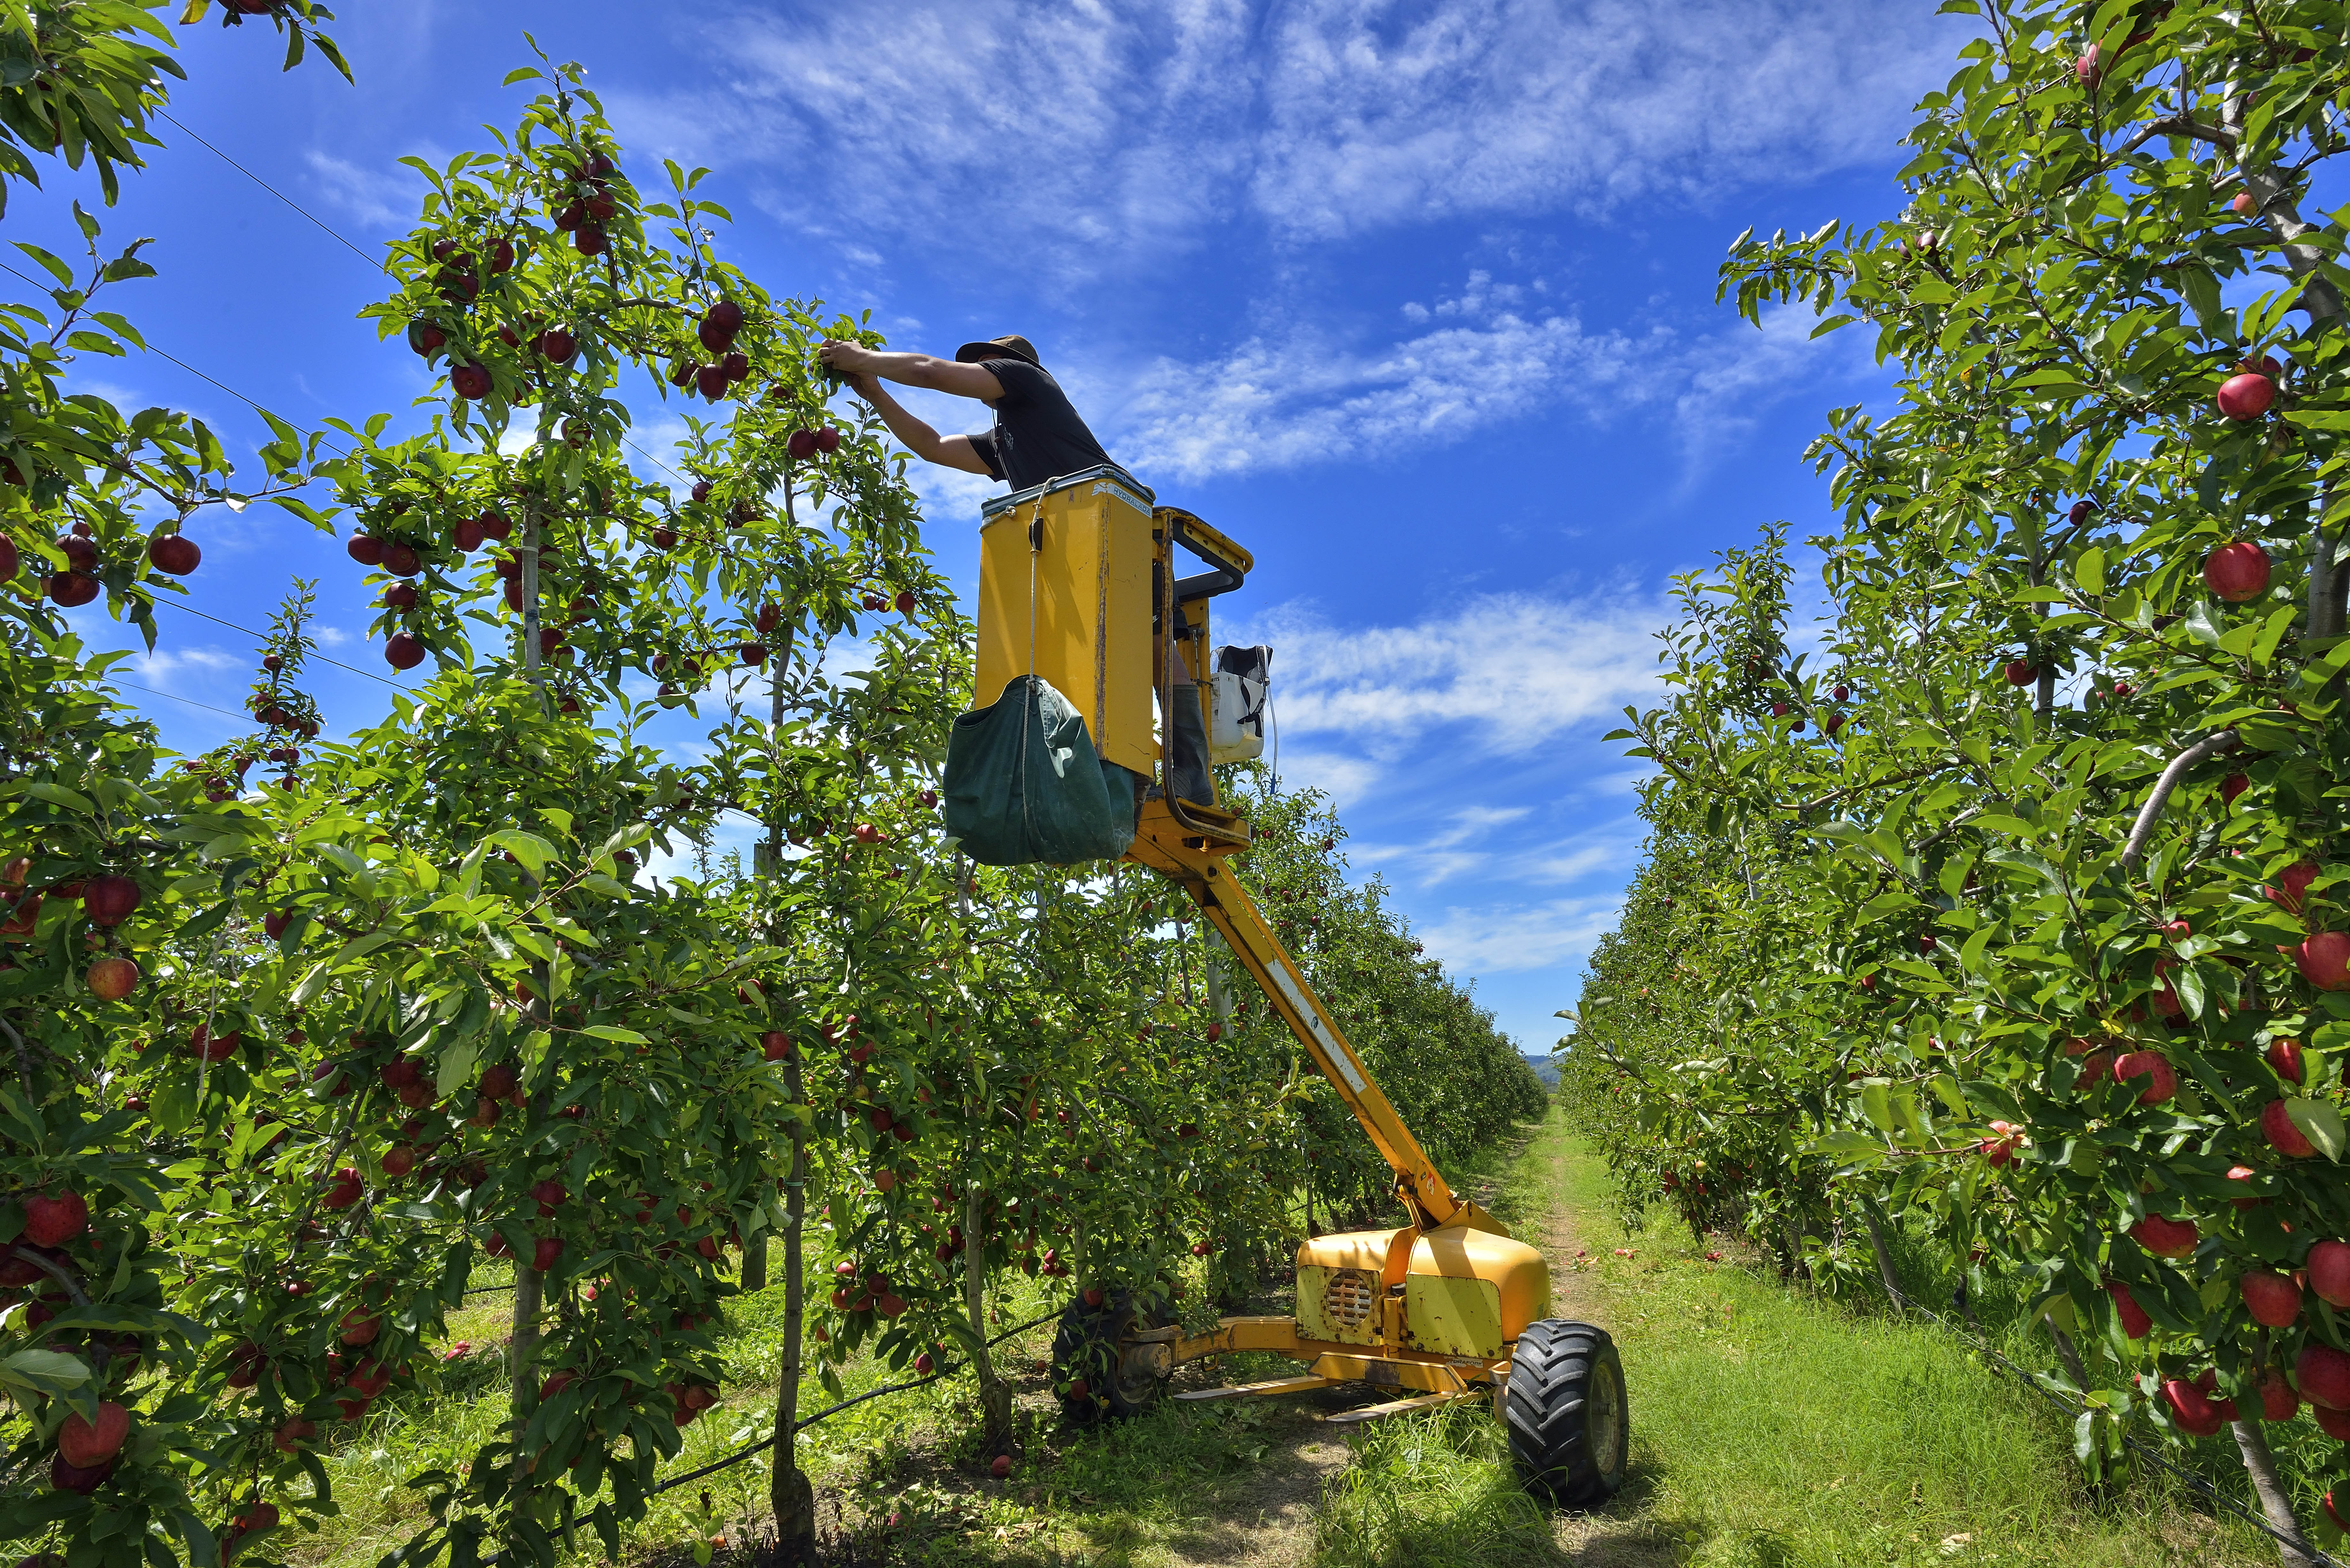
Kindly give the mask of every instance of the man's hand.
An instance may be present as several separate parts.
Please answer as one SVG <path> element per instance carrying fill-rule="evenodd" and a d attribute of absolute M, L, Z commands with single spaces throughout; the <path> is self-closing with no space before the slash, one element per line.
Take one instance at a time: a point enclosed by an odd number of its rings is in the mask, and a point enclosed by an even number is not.
<path fill-rule="evenodd" d="M 828 339 L 819 348 L 819 360 L 827 369 L 842 376 L 852 389 L 871 402 L 879 392 L 871 364 L 881 357 L 875 352 L 857 343 Z"/>

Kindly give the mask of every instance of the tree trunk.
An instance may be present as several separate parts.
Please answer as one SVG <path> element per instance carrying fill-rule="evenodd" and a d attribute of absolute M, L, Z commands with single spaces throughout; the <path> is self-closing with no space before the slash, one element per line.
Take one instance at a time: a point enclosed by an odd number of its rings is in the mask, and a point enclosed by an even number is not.
<path fill-rule="evenodd" d="M 1862 1211 L 1866 1228 L 1882 1282 L 1888 1293 L 1888 1299 L 1897 1315 L 1905 1315 L 1904 1301 L 1884 1237 L 1881 1223 L 1873 1207 L 1864 1203 Z"/>
<path fill-rule="evenodd" d="M 2287 1539 L 2277 1543 L 2282 1568 L 2313 1568 L 2314 1560 L 2292 1505 L 2289 1490 L 2280 1478 L 2259 1420 L 2238 1420 L 2230 1425 L 2245 1469 L 2250 1477 L 2262 1514 L 2272 1529 Z"/>
<path fill-rule="evenodd" d="M 964 1301 L 975 1343 L 972 1358 L 979 1386 L 983 1420 L 985 1452 L 991 1457 L 1011 1452 L 1013 1400 L 1012 1387 L 998 1376 L 985 1343 L 988 1337 L 985 1315 L 985 1189 L 975 1179 L 966 1191 L 964 1208 Z M 967 1168 L 977 1172 L 977 1141 L 974 1134 Z"/>
<path fill-rule="evenodd" d="M 741 1271 L 740 1288 L 745 1293 L 753 1293 L 765 1289 L 768 1258 L 769 1231 L 762 1231 L 748 1241 L 743 1249 Z"/>
<path fill-rule="evenodd" d="M 807 1162 L 804 1125 L 795 1116 L 790 1124 L 790 1174 L 786 1182 L 783 1264 L 785 1302 L 770 1500 L 776 1521 L 778 1563 L 788 1565 L 816 1563 L 816 1520 L 812 1485 L 797 1465 L 795 1432 L 798 1391 L 802 1375 L 805 1292 L 802 1248 Z M 795 1108 L 804 1099 L 800 1064 L 795 1053 L 785 1064 L 785 1091 Z"/>
<path fill-rule="evenodd" d="M 812 1484 L 796 1462 L 797 1397 L 803 1373 L 806 1292 L 803 1248 L 807 1170 L 806 1124 L 800 1116 L 807 1097 L 797 1047 L 782 1063 L 788 1109 L 789 1168 L 784 1187 L 783 1264 L 785 1307 L 770 1490 L 776 1532 L 775 1560 L 780 1568 L 816 1563 L 816 1517 Z M 786 682 L 795 627 L 788 623 L 782 628 L 770 664 L 771 704 L 769 741 L 773 746 L 785 721 Z M 780 883 L 785 835 L 781 806 L 771 806 L 764 856 L 766 874 Z M 755 1254 L 746 1248 L 743 1288 L 764 1288 L 768 1257 L 767 1235 L 754 1237 Z M 793 517 L 792 485 L 787 466 L 784 492 L 787 520 Z M 784 936 L 779 917 L 770 937 L 780 946 Z M 754 1258 L 759 1285 L 751 1284 Z"/>
<path fill-rule="evenodd" d="M 2085 1392 L 2091 1386 L 2085 1369 L 2072 1338 L 2054 1320 L 2043 1315 L 2043 1320 L 2054 1341 L 2059 1355 L 2074 1380 L 2076 1387 Z"/>

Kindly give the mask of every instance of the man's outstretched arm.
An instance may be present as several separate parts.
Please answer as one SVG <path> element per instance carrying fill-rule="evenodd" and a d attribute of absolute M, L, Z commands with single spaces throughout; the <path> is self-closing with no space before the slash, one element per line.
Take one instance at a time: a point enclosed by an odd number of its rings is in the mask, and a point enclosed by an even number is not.
<path fill-rule="evenodd" d="M 828 340 L 820 348 L 819 358 L 826 366 L 847 375 L 858 374 L 991 402 L 1002 398 L 1004 390 L 995 376 L 983 366 L 941 359 L 924 354 L 877 351 L 854 343 Z"/>
<path fill-rule="evenodd" d="M 851 372 L 847 378 L 853 389 L 874 407 L 896 438 L 919 458 L 941 465 L 993 478 L 985 462 L 979 455 L 967 434 L 941 437 L 931 425 L 904 410 L 872 374 Z"/>

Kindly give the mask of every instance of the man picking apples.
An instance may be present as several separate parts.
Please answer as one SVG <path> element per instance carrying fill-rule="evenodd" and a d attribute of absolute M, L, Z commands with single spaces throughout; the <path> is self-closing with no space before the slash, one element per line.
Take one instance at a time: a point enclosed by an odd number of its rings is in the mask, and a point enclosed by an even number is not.
<path fill-rule="evenodd" d="M 878 351 L 840 340 L 827 340 L 818 354 L 825 367 L 846 377 L 857 392 L 871 403 L 898 439 L 926 461 L 1007 483 L 1016 493 L 1111 461 L 1024 336 L 1007 336 L 962 345 L 951 362 L 921 354 Z M 1179 678 L 1171 694 L 1176 711 L 1169 786 L 1178 797 L 1212 805 L 1215 800 L 1201 695 L 1195 683 Z M 885 379 L 980 400 L 995 411 L 995 425 L 985 433 L 943 436 L 902 408 L 879 383 Z"/>
<path fill-rule="evenodd" d="M 872 350 L 854 343 L 828 340 L 819 349 L 825 367 L 846 377 L 858 393 L 870 402 L 899 441 L 925 461 L 1007 483 L 1016 492 L 1111 461 L 1024 336 L 1007 335 L 994 339 L 963 344 L 951 362 L 924 354 Z M 880 384 L 884 379 L 982 400 L 995 412 L 994 425 L 985 433 L 943 436 L 905 410 Z"/>

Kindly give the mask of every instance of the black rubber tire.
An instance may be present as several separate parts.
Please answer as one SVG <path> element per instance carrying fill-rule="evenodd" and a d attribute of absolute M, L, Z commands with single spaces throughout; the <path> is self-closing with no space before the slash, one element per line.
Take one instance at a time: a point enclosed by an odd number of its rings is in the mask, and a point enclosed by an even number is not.
<path fill-rule="evenodd" d="M 1060 1394 L 1061 1407 L 1069 1420 L 1081 1423 L 1139 1415 L 1156 1404 L 1167 1382 L 1146 1356 L 1138 1355 L 1127 1342 L 1131 1334 L 1169 1322 L 1163 1312 L 1144 1311 L 1129 1292 L 1109 1292 L 1100 1308 L 1087 1308 L 1081 1300 L 1072 1302 L 1058 1321 L 1052 1356 L 1052 1376 L 1055 1388 L 1064 1389 L 1081 1377 L 1088 1386 L 1082 1399 Z"/>
<path fill-rule="evenodd" d="M 1527 1490 L 1566 1508 L 1587 1508 L 1602 1503 L 1623 1484 L 1628 1463 L 1628 1407 L 1619 1355 L 1606 1330 L 1586 1323 L 1544 1319 L 1528 1325 L 1514 1348 L 1504 1395 L 1504 1419 L 1512 1458 Z"/>

